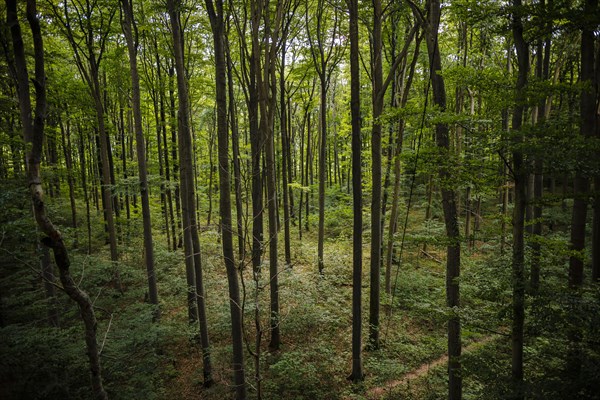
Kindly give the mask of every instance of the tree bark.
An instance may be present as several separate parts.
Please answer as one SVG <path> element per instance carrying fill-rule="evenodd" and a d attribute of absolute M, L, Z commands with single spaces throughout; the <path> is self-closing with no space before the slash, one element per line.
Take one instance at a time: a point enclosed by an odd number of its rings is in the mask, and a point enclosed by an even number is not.
<path fill-rule="evenodd" d="M 238 270 L 235 262 L 233 246 L 233 234 L 231 212 L 231 195 L 228 146 L 227 103 L 227 86 L 226 73 L 227 67 L 225 53 L 225 37 L 223 7 L 223 0 L 216 0 L 214 4 L 212 0 L 205 0 L 213 35 L 215 62 L 216 86 L 217 128 L 219 172 L 219 184 L 220 194 L 219 199 L 223 253 L 227 275 L 229 290 L 232 341 L 233 349 L 233 362 L 234 384 L 237 399 L 242 400 L 247 398 L 243 351 L 242 314 L 238 280 Z"/>
<path fill-rule="evenodd" d="M 352 301 L 352 371 L 349 379 L 356 383 L 364 379 L 362 356 L 362 194 L 361 127 L 360 104 L 360 81 L 358 13 L 358 0 L 348 0 L 350 20 L 349 28 L 350 42 L 351 108 L 352 140 L 352 171 L 353 193 L 353 278 Z"/>
<path fill-rule="evenodd" d="M 284 215 L 284 250 L 286 267 L 291 267 L 290 220 L 290 192 L 288 187 L 289 179 L 288 173 L 290 160 L 289 158 L 288 129 L 287 114 L 288 108 L 286 102 L 285 75 L 286 39 L 284 38 L 282 42 L 281 57 L 280 86 L 280 121 L 282 152 L 281 156 L 282 164 L 282 169 L 281 173 L 282 179 L 282 187 Z"/>
<path fill-rule="evenodd" d="M 516 95 L 512 121 L 513 139 L 513 171 L 515 186 L 514 204 L 512 221 L 513 225 L 512 270 L 512 299 L 513 317 L 511 334 L 512 348 L 512 399 L 523 399 L 523 361 L 525 302 L 524 251 L 524 227 L 526 207 L 528 174 L 524 160 L 522 148 L 523 137 L 520 131 L 523 122 L 524 104 L 526 99 L 525 90 L 527 83 L 529 64 L 529 53 L 528 46 L 523 37 L 523 26 L 521 17 L 522 9 L 522 0 L 514 0 L 513 5 L 515 10 L 512 19 L 512 28 L 518 63 L 518 74 L 516 88 Z"/>
<path fill-rule="evenodd" d="M 448 399 L 462 399 L 461 354 L 461 343 L 460 320 L 458 310 L 460 306 L 459 280 L 460 276 L 460 237 L 457 212 L 456 195 L 453 188 L 449 186 L 452 178 L 447 166 L 442 165 L 439 170 L 439 176 L 441 184 L 442 201 L 447 239 L 449 243 L 447 247 L 446 274 L 446 303 L 451 312 L 448 322 L 448 372 L 449 376 Z M 441 15 L 440 2 L 436 0 L 429 0 L 429 34 L 427 38 L 427 45 L 430 63 L 430 73 L 434 103 L 443 113 L 446 109 L 446 93 L 444 79 L 441 73 L 441 60 L 438 39 L 438 33 Z M 445 157 L 450 155 L 449 131 L 447 123 L 437 123 L 435 136 L 438 148 Z"/>
<path fill-rule="evenodd" d="M 383 111 L 383 96 L 381 92 L 383 88 L 382 45 L 382 24 L 383 12 L 381 0 L 372 0 L 374 13 L 373 20 L 373 81 L 372 94 L 373 122 L 371 135 L 372 187 L 371 216 L 370 283 L 369 326 L 369 348 L 374 349 L 379 349 L 380 292 L 381 250 L 381 230 L 382 162 L 381 145 L 382 125 L 379 119 Z"/>
<path fill-rule="evenodd" d="M 571 233 L 571 249 L 573 253 L 569 260 L 569 283 L 571 287 L 577 288 L 582 286 L 583 280 L 585 241 L 585 232 L 588 202 L 589 198 L 589 179 L 583 171 L 576 171 L 574 186 L 574 200 L 572 212 Z M 595 76 L 594 71 L 594 49 L 595 45 L 594 28 L 590 24 L 583 27 L 581 38 L 581 64 L 580 81 L 590 86 L 582 90 L 580 101 L 580 135 L 587 139 L 595 134 L 596 106 L 596 91 L 594 87 Z M 586 0 L 584 8 L 586 15 L 593 15 L 597 7 L 598 0 Z"/>
<path fill-rule="evenodd" d="M 168 0 L 167 5 L 171 27 L 176 68 L 179 106 L 178 113 L 178 139 L 180 158 L 180 168 L 181 196 L 184 236 L 184 249 L 186 261 L 186 273 L 188 284 L 188 313 L 192 322 L 197 318 L 199 324 L 204 367 L 203 372 L 204 386 L 209 386 L 213 383 L 205 303 L 200 250 L 197 226 L 192 150 L 193 144 L 189 125 L 190 121 L 189 110 L 189 97 L 185 71 L 183 41 L 183 32 L 180 23 L 180 2 L 176 0 Z"/>
<path fill-rule="evenodd" d="M 137 64 L 137 51 L 138 40 L 137 27 L 134 19 L 133 6 L 133 2 L 129 0 L 121 0 L 124 19 L 122 22 L 122 27 L 127 43 L 129 57 L 130 71 L 132 86 L 132 102 L 137 155 L 140 186 L 140 194 L 142 206 L 143 232 L 144 241 L 145 259 L 148 282 L 149 298 L 151 303 L 156 306 L 154 313 L 154 319 L 160 319 L 160 310 L 158 306 L 158 295 L 154 265 L 154 255 L 148 186 L 145 145 L 142 122 L 141 107 L 139 74 Z"/>

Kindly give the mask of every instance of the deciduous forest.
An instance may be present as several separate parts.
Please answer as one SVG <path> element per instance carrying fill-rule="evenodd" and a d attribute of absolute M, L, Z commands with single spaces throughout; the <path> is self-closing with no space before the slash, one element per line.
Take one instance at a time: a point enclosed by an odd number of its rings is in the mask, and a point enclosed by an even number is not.
<path fill-rule="evenodd" d="M 6 0 L 0 6 L 0 396 L 6 399 L 574 399 L 600 399 L 600 10 L 596 0 Z"/>

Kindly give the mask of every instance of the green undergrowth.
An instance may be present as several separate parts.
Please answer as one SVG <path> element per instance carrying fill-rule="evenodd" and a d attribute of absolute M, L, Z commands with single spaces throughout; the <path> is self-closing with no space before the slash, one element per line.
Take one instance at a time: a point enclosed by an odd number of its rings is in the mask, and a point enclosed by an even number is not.
<path fill-rule="evenodd" d="M 269 352 L 269 261 L 266 253 L 256 282 L 248 258 L 241 261 L 244 328 L 246 343 L 246 374 L 250 398 L 255 398 L 260 383 L 263 399 L 366 399 L 375 388 L 387 387 L 384 399 L 445 399 L 447 380 L 444 364 L 436 365 L 403 384 L 394 384 L 408 374 L 433 364 L 447 353 L 446 324 L 449 317 L 458 313 L 462 320 L 464 399 L 503 399 L 510 390 L 510 354 L 511 290 L 510 247 L 499 253 L 497 206 L 489 205 L 483 212 L 490 217 L 475 234 L 475 245 L 470 250 L 462 241 L 461 309 L 449 310 L 445 305 L 445 232 L 438 203 L 434 201 L 431 220 L 423 220 L 426 202 L 413 204 L 406 233 L 403 228 L 406 205 L 400 207 L 400 231 L 395 235 L 396 249 L 392 266 L 392 294 L 385 294 L 383 269 L 380 331 L 381 345 L 378 350 L 367 350 L 369 296 L 370 232 L 366 223 L 363 238 L 363 266 L 362 307 L 365 382 L 353 385 L 347 379 L 351 369 L 352 281 L 351 208 L 347 194 L 333 190 L 326 218 L 325 267 L 323 276 L 317 269 L 317 214 L 311 214 L 309 229 L 298 240 L 298 226 L 292 225 L 292 266 L 286 269 L 280 259 L 279 279 L 281 350 Z M 231 343 L 229 303 L 219 232 L 212 226 L 202 228 L 200 236 L 214 385 L 204 389 L 198 324 L 187 322 L 185 269 L 182 250 L 169 251 L 160 221 L 154 221 L 155 260 L 161 313 L 160 323 L 152 322 L 154 308 L 147 304 L 146 273 L 143 259 L 140 215 L 132 210 L 131 219 L 120 224 L 120 262 L 110 263 L 99 212 L 92 210 L 92 242 L 88 244 L 84 220 L 78 229 L 62 229 L 70 248 L 72 277 L 92 298 L 98 320 L 97 332 L 106 389 L 111 399 L 232 399 Z M 59 289 L 56 306 L 61 328 L 50 328 L 43 284 L 39 274 L 39 256 L 31 239 L 36 229 L 29 219 L 26 202 L 17 202 L 23 191 L 16 187 L 0 195 L 3 230 L 0 285 L 2 323 L 0 329 L 0 399 L 91 399 L 82 325 L 77 308 Z M 562 398 L 577 386 L 576 398 L 595 398 L 600 361 L 598 341 L 600 290 L 593 286 L 572 295 L 566 289 L 566 246 L 563 232 L 548 230 L 542 238 L 542 285 L 537 296 L 527 295 L 525 366 L 525 389 L 530 399 Z M 568 332 L 581 326 L 582 375 L 576 380 L 565 378 L 565 355 L 569 348 Z M 69 225 L 68 208 L 48 202 L 60 225 Z M 259 350 L 255 346 L 257 308 L 262 335 Z M 259 354 L 260 380 L 256 379 L 255 360 L 250 353 Z M 118 270 L 125 292 L 120 293 L 114 280 Z M 280 250 L 283 254 L 283 234 L 279 235 Z M 78 203 L 80 219 L 86 210 Z M 561 214 L 553 208 L 548 215 Z"/>

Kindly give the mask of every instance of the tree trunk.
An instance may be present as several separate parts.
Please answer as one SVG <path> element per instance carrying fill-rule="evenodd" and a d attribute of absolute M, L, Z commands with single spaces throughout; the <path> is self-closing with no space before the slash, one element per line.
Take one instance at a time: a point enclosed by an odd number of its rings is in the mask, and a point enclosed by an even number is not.
<path fill-rule="evenodd" d="M 143 232 L 146 269 L 147 270 L 149 298 L 151 303 L 155 305 L 154 318 L 159 320 L 160 314 L 160 310 L 158 306 L 158 296 L 155 272 L 154 267 L 154 257 L 151 218 L 148 190 L 147 172 L 145 146 L 145 141 L 143 132 L 142 121 L 139 77 L 137 63 L 137 45 L 138 40 L 137 27 L 134 19 L 133 4 L 130 0 L 121 0 L 124 19 L 122 22 L 123 31 L 127 42 L 132 86 L 132 102 L 137 155 L 140 186 L 140 194 L 142 206 Z"/>
<path fill-rule="evenodd" d="M 61 234 L 53 225 L 46 213 L 40 171 L 40 165 L 46 110 L 46 79 L 45 75 L 43 41 L 37 13 L 35 0 L 27 0 L 27 16 L 33 37 L 35 60 L 35 75 L 33 81 L 35 89 L 35 112 L 33 112 L 30 99 L 29 80 L 21 31 L 18 20 L 16 0 L 6 0 L 7 14 L 7 23 L 10 28 L 13 44 L 14 61 L 16 66 L 19 103 L 23 134 L 26 143 L 31 146 L 27 152 L 26 161 L 28 178 L 34 215 L 39 229 L 47 236 L 42 239 L 42 243 L 53 250 L 56 263 L 59 269 L 61 282 L 65 291 L 70 298 L 78 304 L 85 327 L 85 337 L 87 353 L 90 365 L 91 381 L 93 392 L 96 399 L 107 399 L 107 395 L 103 387 L 96 333 L 97 322 L 95 316 L 92 302 L 85 292 L 81 291 L 72 278 L 69 271 L 70 263 L 66 247 Z"/>
<path fill-rule="evenodd" d="M 179 106 L 178 113 L 178 139 L 180 158 L 180 171 L 181 193 L 184 239 L 184 249 L 186 261 L 186 274 L 188 285 L 188 310 L 190 321 L 194 321 L 197 315 L 200 331 L 204 368 L 203 372 L 204 386 L 209 386 L 213 383 L 205 304 L 205 299 L 202 275 L 202 269 L 196 215 L 196 209 L 194 185 L 192 146 L 192 139 L 189 125 L 190 121 L 189 110 L 189 97 L 185 72 L 183 48 L 183 32 L 180 23 L 180 2 L 176 0 L 168 0 L 167 5 L 171 27 L 176 68 Z"/>
<path fill-rule="evenodd" d="M 578 170 L 575 177 L 574 186 L 574 198 L 571 227 L 571 249 L 574 254 L 570 256 L 569 265 L 569 283 L 571 287 L 581 287 L 583 283 L 583 278 L 585 242 L 585 232 L 587 212 L 587 207 L 589 196 L 589 179 L 583 172 Z M 580 102 L 581 117 L 580 134 L 587 139 L 595 134 L 596 92 L 593 84 L 595 80 L 594 67 L 594 49 L 595 43 L 594 30 L 590 23 L 590 26 L 584 26 L 581 38 L 581 65 L 580 82 L 585 83 L 590 83 L 590 87 L 582 90 Z M 585 13 L 591 15 L 593 10 L 597 9 L 597 0 L 586 0 L 585 5 Z"/>
<path fill-rule="evenodd" d="M 362 180 L 361 171 L 362 167 L 361 154 L 362 147 L 361 138 L 360 93 L 360 81 L 358 13 L 358 0 L 348 0 L 350 19 L 349 31 L 350 37 L 351 110 L 352 138 L 352 170 L 353 192 L 353 278 L 352 301 L 352 371 L 349 379 L 356 383 L 364 379 L 362 356 Z"/>
<path fill-rule="evenodd" d="M 581 348 L 582 332 L 581 322 L 577 316 L 581 314 L 581 295 L 580 290 L 583 286 L 584 276 L 585 244 L 587 209 L 590 193 L 590 183 L 587 174 L 583 171 L 577 169 L 574 184 L 574 198 L 571 225 L 571 255 L 569 261 L 569 286 L 573 289 L 572 294 L 575 299 L 572 302 L 574 308 L 571 313 L 571 325 L 569 335 L 570 344 L 567 359 L 567 372 L 575 383 L 580 377 L 583 357 L 583 353 Z M 580 82 L 584 85 L 580 98 L 580 134 L 585 142 L 589 143 L 591 137 L 596 134 L 596 102 L 597 90 L 595 84 L 595 39 L 596 23 L 584 22 L 581 38 L 581 61 Z M 584 6 L 584 15 L 597 15 L 598 0 L 586 0 Z"/>
<path fill-rule="evenodd" d="M 225 53 L 225 37 L 223 7 L 223 0 L 216 0 L 216 9 L 212 0 L 205 0 L 213 34 L 215 61 L 216 89 L 217 123 L 218 157 L 219 165 L 219 184 L 220 194 L 219 199 L 223 253 L 228 278 L 230 311 L 232 324 L 231 331 L 232 335 L 234 384 L 237 400 L 247 399 L 243 351 L 242 314 L 238 280 L 238 270 L 235 262 L 233 246 L 233 234 L 231 212 L 231 195 L 228 146 L 227 105 L 227 84 L 226 75 L 227 67 Z"/>
<path fill-rule="evenodd" d="M 226 43 L 227 79 L 228 83 L 229 119 L 232 141 L 235 194 L 237 232 L 238 242 L 238 255 L 240 263 L 244 262 L 245 254 L 245 239 L 243 221 L 242 186 L 239 143 L 239 134 L 237 118 L 237 112 L 235 100 L 233 74 L 233 63 L 231 58 L 228 39 L 226 34 L 225 38 Z"/>
<path fill-rule="evenodd" d="M 67 119 L 66 123 L 67 127 L 65 128 L 59 117 L 59 123 L 61 131 L 62 142 L 65 159 L 65 163 L 67 168 L 67 178 L 69 189 L 69 195 L 71 211 L 71 226 L 75 231 L 75 242 L 78 242 L 77 231 L 77 214 L 75 198 L 75 179 L 72 158 L 72 152 L 70 128 L 70 123 Z"/>
<path fill-rule="evenodd" d="M 459 278 L 460 274 L 460 238 L 455 191 L 451 186 L 451 173 L 446 166 L 441 166 L 439 170 L 439 176 L 441 184 L 442 204 L 446 229 L 446 233 L 449 243 L 447 247 L 446 274 L 446 303 L 451 312 L 448 322 L 448 355 L 449 359 L 448 368 L 449 380 L 448 399 L 462 399 L 461 354 L 461 343 L 460 320 L 457 310 L 460 306 Z M 441 14 L 439 0 L 429 0 L 429 34 L 427 38 L 427 45 L 430 62 L 430 75 L 433 91 L 434 103 L 443 113 L 446 109 L 446 93 L 444 79 L 441 73 L 441 60 L 438 39 L 438 32 Z M 436 128 L 436 142 L 442 153 L 446 156 L 450 156 L 449 130 L 446 123 L 437 123 Z"/>
<path fill-rule="evenodd" d="M 168 70 L 169 80 L 169 101 L 171 140 L 171 152 L 173 180 L 175 187 L 174 191 L 175 203 L 175 214 L 177 222 L 177 238 L 176 245 L 173 250 L 177 248 L 181 248 L 183 244 L 182 225 L 181 196 L 181 189 L 178 174 L 180 168 L 178 156 L 178 121 L 176 115 L 174 80 L 175 71 L 173 65 L 171 65 Z"/>
<path fill-rule="evenodd" d="M 383 13 L 381 0 L 373 0 L 374 17 L 373 22 L 373 85 L 372 92 L 373 122 L 371 135 L 372 187 L 371 216 L 370 283 L 369 326 L 369 348 L 374 349 L 379 349 L 380 291 L 381 247 L 381 202 L 382 166 L 381 143 L 382 127 L 379 119 L 383 111 L 383 96 L 381 92 L 383 88 L 382 45 L 382 23 Z"/>
<path fill-rule="evenodd" d="M 288 171 L 290 171 L 289 166 L 290 161 L 289 154 L 287 112 L 288 108 L 286 102 L 285 75 L 286 39 L 282 40 L 281 60 L 280 83 L 280 124 L 281 134 L 282 152 L 281 156 L 282 162 L 282 185 L 284 216 L 284 248 L 286 267 L 291 267 L 290 222 L 290 191 L 288 187 L 289 179 Z"/>
<path fill-rule="evenodd" d="M 512 31 L 518 59 L 518 75 L 516 89 L 516 95 L 512 121 L 513 139 L 513 170 L 515 185 L 514 205 L 512 221 L 513 225 L 512 270 L 512 285 L 513 289 L 512 300 L 513 316 L 511 337 L 512 343 L 512 399 L 523 399 L 523 363 L 525 295 L 524 260 L 524 227 L 526 207 L 528 173 L 524 161 L 522 146 L 523 139 L 521 129 L 523 118 L 525 95 L 529 64 L 528 58 L 529 54 L 528 46 L 523 37 L 523 26 L 520 14 L 522 6 L 521 0 L 514 0 L 513 5 L 516 10 L 512 17 Z"/>

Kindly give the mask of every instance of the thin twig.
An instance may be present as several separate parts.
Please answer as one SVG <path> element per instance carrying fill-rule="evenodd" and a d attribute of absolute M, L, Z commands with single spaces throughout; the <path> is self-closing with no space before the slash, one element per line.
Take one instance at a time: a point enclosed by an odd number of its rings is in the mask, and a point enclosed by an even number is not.
<path fill-rule="evenodd" d="M 107 338 L 108 333 L 110 330 L 112 322 L 113 316 L 113 315 L 111 312 L 110 318 L 107 329 L 104 335 L 104 336 L 99 352 L 99 354 L 102 354 Z"/>

